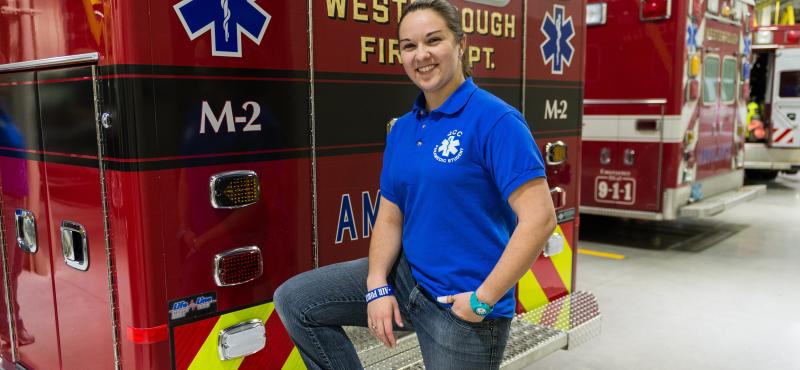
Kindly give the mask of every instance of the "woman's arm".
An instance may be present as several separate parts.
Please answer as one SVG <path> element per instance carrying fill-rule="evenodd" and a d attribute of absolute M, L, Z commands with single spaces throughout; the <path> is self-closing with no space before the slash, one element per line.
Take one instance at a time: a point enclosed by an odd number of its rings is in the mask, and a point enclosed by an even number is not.
<path fill-rule="evenodd" d="M 490 274 L 475 292 L 479 301 L 492 305 L 499 301 L 505 293 L 509 291 L 530 268 L 543 249 L 546 241 L 550 236 L 556 225 L 556 219 L 554 209 L 547 182 L 543 177 L 528 181 L 511 193 L 508 200 L 518 219 L 518 223 L 505 250 Z M 453 310 L 458 316 L 471 321 L 480 321 L 482 318 L 474 314 L 469 303 L 470 292 L 455 295 L 452 299 L 453 303 Z"/>
<path fill-rule="evenodd" d="M 527 182 L 514 191 L 509 198 L 509 203 L 516 214 L 518 219 L 518 223 L 500 259 L 490 274 L 477 290 L 476 295 L 480 301 L 493 305 L 518 282 L 538 257 L 556 225 L 556 219 L 552 200 L 547 182 L 544 178 L 538 178 Z"/>
<path fill-rule="evenodd" d="M 387 285 L 387 278 L 401 250 L 403 216 L 398 206 L 381 196 L 380 207 L 372 234 L 369 252 L 369 270 L 367 280 L 367 291 Z M 396 343 L 393 334 L 392 318 L 399 326 L 403 326 L 398 304 L 395 296 L 387 296 L 374 300 L 368 304 L 368 324 L 373 335 L 387 346 L 394 347 Z"/>

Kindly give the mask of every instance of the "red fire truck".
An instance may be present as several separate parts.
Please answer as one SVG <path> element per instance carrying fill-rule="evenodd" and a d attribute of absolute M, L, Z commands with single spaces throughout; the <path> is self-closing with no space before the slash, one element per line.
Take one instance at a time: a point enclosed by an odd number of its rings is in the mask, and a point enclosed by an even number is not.
<path fill-rule="evenodd" d="M 2 179 L 2 255 L 4 295 L 0 307 L 0 369 L 302 369 L 302 362 L 271 304 L 273 292 L 285 279 L 305 270 L 366 255 L 371 230 L 379 205 L 378 181 L 388 121 L 409 110 L 417 89 L 409 82 L 400 65 L 396 26 L 405 0 L 282 0 L 64 1 L 0 0 L 0 175 Z M 573 347 L 599 331 L 600 314 L 591 294 L 575 291 L 575 277 L 585 3 L 580 1 L 457 0 L 477 83 L 523 111 L 547 159 L 547 170 L 560 222 L 545 251 L 518 285 L 518 313 L 504 363 L 520 366 L 557 349 Z M 415 336 L 403 336 L 399 350 L 390 351 L 365 338 L 363 331 L 349 329 L 366 366 L 392 368 L 420 362 Z"/>
<path fill-rule="evenodd" d="M 743 187 L 744 115 L 739 113 L 746 103 L 747 76 L 742 74 L 749 62 L 749 20 L 753 3 L 748 0 L 648 0 L 634 1 L 613 0 L 602 2 L 591 1 L 587 6 L 587 58 L 582 157 L 581 213 L 655 220 L 668 220 L 683 216 L 694 216 L 714 214 L 763 192 L 764 186 Z"/>
<path fill-rule="evenodd" d="M 770 1 L 759 2 L 756 6 L 753 51 L 754 49 L 754 62 L 750 80 L 751 89 L 748 116 L 748 132 L 744 165 L 748 176 L 761 179 L 774 179 L 780 171 L 794 173 L 800 168 L 800 128 L 798 128 L 800 112 L 800 25 L 796 25 L 796 19 L 800 17 L 800 1 Z"/>

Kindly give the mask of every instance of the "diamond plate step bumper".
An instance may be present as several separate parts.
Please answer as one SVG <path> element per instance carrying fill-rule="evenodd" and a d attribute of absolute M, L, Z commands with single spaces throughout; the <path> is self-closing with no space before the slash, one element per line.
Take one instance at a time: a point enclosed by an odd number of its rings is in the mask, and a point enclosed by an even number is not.
<path fill-rule="evenodd" d="M 501 368 L 505 370 L 521 369 L 559 349 L 572 349 L 599 335 L 601 330 L 601 315 L 595 298 L 591 293 L 579 291 L 556 300 L 548 304 L 514 318 L 509 338 Z M 364 367 L 371 370 L 384 369 L 424 369 L 418 341 L 414 333 L 398 332 L 397 348 L 393 349 L 386 348 L 371 336 L 366 328 L 348 327 L 345 330 L 355 346 Z"/>
<path fill-rule="evenodd" d="M 740 204 L 753 199 L 766 193 L 766 185 L 751 185 L 745 186 L 740 189 L 724 193 L 681 207 L 679 211 L 680 216 L 691 217 L 709 216 L 717 214 L 723 211 L 734 207 Z"/>

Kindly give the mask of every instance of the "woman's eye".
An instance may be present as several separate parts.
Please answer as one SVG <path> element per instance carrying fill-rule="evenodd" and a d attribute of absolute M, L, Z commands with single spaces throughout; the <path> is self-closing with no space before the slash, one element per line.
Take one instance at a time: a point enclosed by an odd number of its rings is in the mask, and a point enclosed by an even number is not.
<path fill-rule="evenodd" d="M 439 42 L 441 40 L 438 38 L 432 38 L 428 40 L 429 45 L 430 44 L 434 44 Z"/>
<path fill-rule="evenodd" d="M 403 50 L 412 50 L 414 47 L 414 45 L 412 44 L 404 44 L 402 47 Z"/>

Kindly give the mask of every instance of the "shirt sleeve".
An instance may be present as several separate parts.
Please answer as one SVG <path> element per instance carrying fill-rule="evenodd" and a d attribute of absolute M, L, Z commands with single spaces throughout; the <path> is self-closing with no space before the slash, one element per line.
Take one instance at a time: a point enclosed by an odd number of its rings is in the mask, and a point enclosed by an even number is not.
<path fill-rule="evenodd" d="M 503 198 L 507 200 L 510 195 L 520 186 L 533 179 L 546 177 L 542 156 L 527 125 L 522 118 L 513 111 L 502 116 L 491 129 L 488 134 L 484 152 L 486 166 Z"/>
<path fill-rule="evenodd" d="M 395 146 L 393 143 L 396 139 L 395 129 L 387 136 L 387 142 L 384 151 L 380 180 L 380 189 L 381 195 L 394 204 L 399 206 L 395 182 L 395 178 L 392 166 L 393 149 Z"/>

